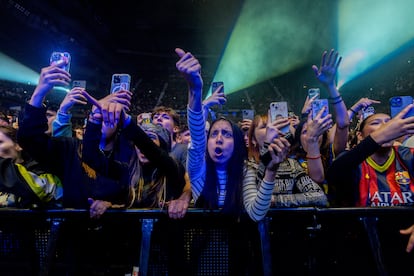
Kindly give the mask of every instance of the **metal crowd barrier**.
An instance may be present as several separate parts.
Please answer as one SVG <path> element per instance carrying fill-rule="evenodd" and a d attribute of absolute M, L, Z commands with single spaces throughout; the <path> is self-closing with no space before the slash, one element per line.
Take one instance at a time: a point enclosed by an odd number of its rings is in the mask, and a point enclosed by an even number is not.
<path fill-rule="evenodd" d="M 414 208 L 407 207 L 357 208 L 310 208 L 271 209 L 264 220 L 258 223 L 251 222 L 245 215 L 236 223 L 218 211 L 190 209 L 182 221 L 169 220 L 165 211 L 148 209 L 108 210 L 100 220 L 90 220 L 88 210 L 63 209 L 59 210 L 32 210 L 4 208 L 0 209 L 0 275 L 132 275 L 133 267 L 139 267 L 139 276 L 154 275 L 333 275 L 400 275 L 410 269 L 413 262 L 413 254 L 404 252 L 408 239 L 397 231 L 414 224 Z"/>

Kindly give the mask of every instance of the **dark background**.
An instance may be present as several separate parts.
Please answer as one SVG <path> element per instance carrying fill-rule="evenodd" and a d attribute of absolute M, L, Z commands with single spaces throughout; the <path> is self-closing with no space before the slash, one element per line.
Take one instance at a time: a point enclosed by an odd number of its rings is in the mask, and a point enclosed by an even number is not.
<path fill-rule="evenodd" d="M 115 73 L 129 73 L 132 77 L 131 89 L 134 93 L 134 113 L 147 111 L 156 105 L 167 105 L 179 110 L 185 110 L 187 99 L 186 85 L 174 66 L 177 60 L 174 48 L 179 47 L 192 52 L 201 61 L 206 93 L 209 87 L 225 45 L 243 4 L 243 0 L 229 0 L 127 1 L 47 0 L 43 1 L 11 0 L 0 0 L 0 51 L 23 63 L 37 72 L 43 67 L 48 65 L 50 53 L 56 50 L 69 51 L 72 56 L 71 69 L 72 79 L 87 80 L 87 88 L 94 96 L 99 97 L 106 95 L 110 85 L 111 75 Z M 392 59 L 384 60 L 382 66 L 365 74 L 341 88 L 341 92 L 346 103 L 349 107 L 362 96 L 381 100 L 383 105 L 375 107 L 380 111 L 388 111 L 388 100 L 389 96 L 411 94 L 414 85 L 413 46 L 410 42 Z M 256 113 L 266 112 L 270 101 L 285 100 L 289 102 L 289 108 L 296 113 L 300 112 L 309 87 L 317 84 L 311 68 L 312 64 L 307 64 L 296 70 L 262 82 L 230 95 L 224 110 L 255 109 Z M 314 63 L 318 64 L 323 49 L 315 49 L 315 58 Z M 321 14 L 329 23 L 333 21 L 333 14 Z M 57 94 L 50 100 L 58 102 L 63 98 Z M 326 1 L 334 8 L 338 1 Z M 333 37 L 326 44 L 328 48 L 332 43 Z"/>

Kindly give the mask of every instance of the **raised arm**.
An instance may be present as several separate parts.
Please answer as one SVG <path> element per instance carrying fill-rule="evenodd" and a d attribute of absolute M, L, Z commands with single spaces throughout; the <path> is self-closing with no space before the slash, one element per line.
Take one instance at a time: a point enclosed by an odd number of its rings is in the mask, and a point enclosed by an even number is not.
<path fill-rule="evenodd" d="M 311 66 L 314 72 L 316 77 L 323 86 L 327 89 L 329 96 L 330 103 L 333 108 L 335 116 L 335 125 L 333 137 L 334 151 L 335 155 L 337 155 L 346 149 L 347 142 L 348 138 L 349 126 L 349 118 L 345 104 L 342 98 L 337 89 L 335 82 L 336 74 L 342 58 L 338 53 L 332 49 L 329 53 L 326 51 L 322 54 L 322 58 L 321 63 L 319 68 L 315 65 Z"/>
<path fill-rule="evenodd" d="M 175 51 L 180 58 L 176 65 L 177 69 L 182 75 L 186 81 L 188 86 L 188 104 L 187 108 L 188 120 L 188 124 L 190 132 L 191 140 L 190 146 L 188 150 L 187 163 L 187 169 L 190 180 L 194 200 L 196 201 L 202 190 L 203 190 L 205 178 L 205 163 L 206 141 L 205 129 L 206 119 L 204 115 L 204 109 L 202 105 L 202 93 L 203 81 L 201 75 L 201 66 L 196 58 L 192 54 L 181 49 L 177 48 Z"/>

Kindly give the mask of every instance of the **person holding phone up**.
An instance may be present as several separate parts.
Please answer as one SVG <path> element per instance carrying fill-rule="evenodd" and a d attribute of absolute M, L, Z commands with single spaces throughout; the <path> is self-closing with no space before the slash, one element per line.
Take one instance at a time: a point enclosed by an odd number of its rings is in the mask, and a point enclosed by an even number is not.
<path fill-rule="evenodd" d="M 336 87 L 335 80 L 336 74 L 342 58 L 338 54 L 338 52 L 331 50 L 328 54 L 327 50 L 322 54 L 322 58 L 320 68 L 313 64 L 312 68 L 318 81 L 325 87 L 328 92 L 328 100 L 334 111 L 335 115 L 335 123 L 333 122 L 331 113 L 323 117 L 325 108 L 322 108 L 317 114 L 313 114 L 311 108 L 312 102 L 316 96 L 310 100 L 308 97 L 302 112 L 308 114 L 297 127 L 295 133 L 295 141 L 292 147 L 292 153 L 295 157 L 307 171 L 310 177 L 323 188 L 329 199 L 328 185 L 325 176 L 327 169 L 335 157 L 346 149 L 348 136 L 349 119 L 345 104 Z"/>
<path fill-rule="evenodd" d="M 414 110 L 414 105 L 410 104 L 394 118 L 384 113 L 377 113 L 370 116 L 361 122 L 358 133 L 359 143 L 353 148 L 340 155 L 332 164 L 327 173 L 328 184 L 335 185 L 335 206 L 341 207 L 348 206 L 365 207 L 414 206 L 414 150 L 408 147 L 393 145 L 395 139 L 405 135 L 414 133 L 414 117 L 404 117 L 410 110 Z M 400 231 L 401 234 L 410 236 L 405 250 L 410 253 L 414 246 L 414 224 L 408 228 Z M 397 250 L 391 250 L 393 255 L 403 251 L 399 243 L 393 243 Z M 402 275 L 408 267 L 401 266 L 394 269 L 403 269 L 399 272 L 392 270 L 395 275 Z M 402 253 L 400 264 L 407 263 L 401 259 L 409 257 Z M 387 253 L 391 251 L 383 251 Z"/>
<path fill-rule="evenodd" d="M 90 205 L 88 201 L 89 197 L 112 200 L 112 195 L 118 191 L 121 186 L 117 180 L 103 177 L 95 172 L 86 168 L 79 154 L 79 145 L 80 141 L 71 137 L 52 137 L 44 132 L 48 128 L 46 114 L 46 109 L 43 103 L 46 96 L 56 86 L 65 86 L 69 85 L 71 78 L 70 74 L 65 70 L 61 68 L 61 64 L 53 64 L 41 69 L 39 82 L 24 110 L 23 118 L 20 123 L 19 129 L 17 134 L 18 142 L 35 160 L 44 167 L 46 171 L 55 175 L 61 180 L 64 191 L 62 202 L 62 206 L 66 208 L 72 208 L 89 209 Z M 88 101 L 95 100 L 86 93 L 84 95 L 88 96 Z M 125 100 L 130 101 L 130 96 Z"/>

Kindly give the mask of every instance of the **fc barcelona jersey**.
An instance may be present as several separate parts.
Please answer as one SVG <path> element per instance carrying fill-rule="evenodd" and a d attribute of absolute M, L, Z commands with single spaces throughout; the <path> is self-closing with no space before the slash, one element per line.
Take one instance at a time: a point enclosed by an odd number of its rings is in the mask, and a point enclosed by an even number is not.
<path fill-rule="evenodd" d="M 360 165 L 359 196 L 358 206 L 385 206 L 412 205 L 414 202 L 414 182 L 412 177 L 414 174 L 412 165 L 413 155 L 412 149 L 404 147 L 394 147 L 390 156 L 386 162 L 382 165 L 378 165 L 369 157 Z"/>

